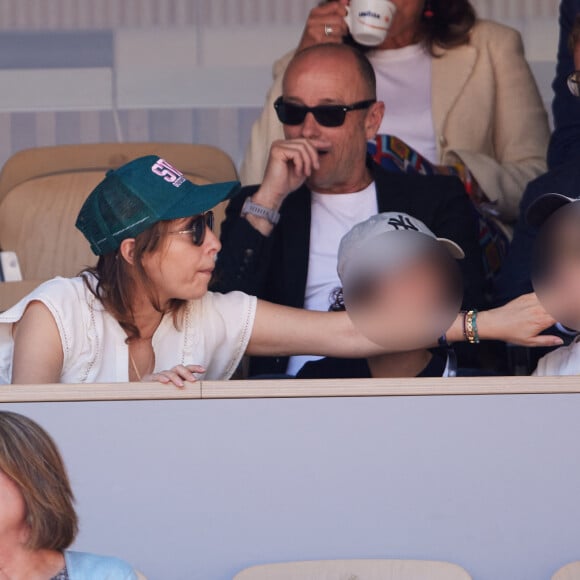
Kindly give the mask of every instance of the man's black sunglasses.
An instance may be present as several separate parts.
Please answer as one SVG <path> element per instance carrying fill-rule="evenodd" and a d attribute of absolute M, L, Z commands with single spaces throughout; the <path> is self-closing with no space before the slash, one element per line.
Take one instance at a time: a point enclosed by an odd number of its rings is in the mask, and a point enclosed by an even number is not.
<path fill-rule="evenodd" d="M 208 211 L 193 218 L 191 225 L 191 227 L 185 230 L 167 232 L 170 234 L 191 235 L 192 241 L 195 246 L 202 246 L 203 242 L 204 242 L 207 229 L 213 230 L 214 224 L 214 215 L 212 211 Z"/>
<path fill-rule="evenodd" d="M 284 101 L 281 96 L 273 103 L 278 117 L 281 122 L 286 125 L 299 125 L 303 123 L 307 114 L 312 113 L 317 123 L 326 127 L 337 127 L 343 125 L 347 113 L 351 111 L 367 109 L 377 101 L 374 99 L 366 100 L 355 103 L 351 105 L 321 105 L 313 107 L 309 107 Z"/>

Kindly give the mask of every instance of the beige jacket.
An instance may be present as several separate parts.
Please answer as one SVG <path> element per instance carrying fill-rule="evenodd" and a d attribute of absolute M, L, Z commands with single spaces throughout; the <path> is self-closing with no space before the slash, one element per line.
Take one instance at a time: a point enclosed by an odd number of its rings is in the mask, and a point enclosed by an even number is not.
<path fill-rule="evenodd" d="M 440 164 L 451 164 L 459 158 L 466 164 L 491 200 L 497 203 L 497 209 L 502 219 L 507 222 L 515 220 L 524 188 L 529 181 L 546 171 L 546 154 L 549 137 L 549 130 L 546 112 L 530 69 L 525 59 L 522 41 L 518 31 L 490 21 L 479 21 L 472 30 L 470 44 L 448 50 L 442 50 L 432 63 L 432 109 Z M 292 52 L 276 62 L 273 69 L 274 83 L 268 94 L 265 108 L 253 127 L 250 141 L 241 170 L 241 178 L 244 184 L 258 183 L 262 180 L 270 145 L 274 140 L 283 138 L 282 127 L 275 114 L 273 103 L 282 92 L 282 77 L 291 58 Z"/>

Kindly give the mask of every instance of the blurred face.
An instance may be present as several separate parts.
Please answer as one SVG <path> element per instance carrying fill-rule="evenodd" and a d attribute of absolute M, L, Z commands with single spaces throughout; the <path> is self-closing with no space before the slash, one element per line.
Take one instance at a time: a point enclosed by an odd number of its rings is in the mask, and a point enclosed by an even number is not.
<path fill-rule="evenodd" d="M 143 256 L 143 268 L 154 286 L 161 305 L 172 299 L 191 300 L 200 298 L 207 292 L 209 283 L 214 269 L 216 256 L 221 248 L 221 244 L 214 233 L 207 226 L 204 240 L 201 246 L 197 246 L 193 243 L 192 234 L 186 231 L 192 228 L 193 218 L 174 220 L 158 249 Z"/>
<path fill-rule="evenodd" d="M 283 125 L 286 139 L 304 138 L 309 140 L 319 152 L 320 166 L 308 180 L 307 184 L 312 190 L 323 193 L 340 193 L 357 191 L 368 185 L 369 178 L 365 163 L 366 157 L 367 141 L 375 136 L 381 123 L 384 107 L 381 103 L 376 103 L 368 109 L 347 112 L 344 124 L 338 127 L 326 127 L 318 124 L 311 112 L 307 114 L 302 125 Z M 350 105 L 373 97 L 365 88 L 354 59 L 349 54 L 347 63 L 344 55 L 322 54 L 305 55 L 293 62 L 286 73 L 283 89 L 283 97 L 285 101 L 310 107 L 321 105 Z"/>
<path fill-rule="evenodd" d="M 390 270 L 377 272 L 370 278 L 361 281 L 357 291 L 356 286 L 349 291 L 345 287 L 345 302 L 347 311 L 360 331 L 377 344 L 382 344 L 384 335 L 396 329 L 401 338 L 401 344 L 407 343 L 410 350 L 427 346 L 435 342 L 450 326 L 459 311 L 462 293 L 460 276 L 457 264 L 444 249 L 434 246 L 431 250 Z"/>
<path fill-rule="evenodd" d="M 16 541 L 20 544 L 26 544 L 27 538 L 28 528 L 26 524 L 26 507 L 23 497 L 15 483 L 0 470 L 0 542 Z"/>
<path fill-rule="evenodd" d="M 580 208 L 577 203 L 566 206 L 555 212 L 542 228 L 536 242 L 533 273 L 533 285 L 539 299 L 546 310 L 561 323 L 576 330 L 580 330 Z"/>
<path fill-rule="evenodd" d="M 580 70 L 580 42 L 576 42 L 574 46 L 573 55 L 575 70 Z"/>

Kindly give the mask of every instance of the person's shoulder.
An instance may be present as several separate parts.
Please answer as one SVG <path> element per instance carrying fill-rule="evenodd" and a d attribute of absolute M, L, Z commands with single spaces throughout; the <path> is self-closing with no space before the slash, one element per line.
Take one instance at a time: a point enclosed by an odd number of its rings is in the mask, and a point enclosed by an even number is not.
<path fill-rule="evenodd" d="M 521 35 L 516 29 L 494 21 L 482 19 L 478 19 L 470 32 L 470 44 L 477 47 L 487 45 L 493 48 L 496 42 L 509 41 L 521 41 Z"/>
<path fill-rule="evenodd" d="M 102 556 L 94 554 L 81 552 L 65 551 L 65 558 L 67 570 L 71 579 L 80 578 L 88 580 L 95 580 L 105 578 L 112 580 L 130 580 L 137 579 L 137 575 L 132 566 L 126 562 L 116 557 Z"/>
<path fill-rule="evenodd" d="M 559 165 L 531 181 L 526 188 L 526 193 L 529 191 L 540 191 L 543 193 L 559 193 L 575 197 L 579 194 L 577 185 L 580 178 L 580 164 L 575 160 L 571 160 Z"/>
<path fill-rule="evenodd" d="M 56 277 L 42 283 L 34 289 L 17 303 L 1 315 L 3 322 L 13 322 L 20 319 L 26 308 L 31 302 L 36 301 L 41 302 L 49 307 L 52 312 L 62 312 L 66 310 L 74 312 L 78 309 L 69 307 L 85 300 L 87 289 L 81 277 L 71 278 Z"/>
<path fill-rule="evenodd" d="M 97 280 L 92 274 L 87 274 L 71 278 L 56 277 L 42 284 L 31 294 L 37 294 L 54 304 L 58 304 L 63 305 L 68 308 L 72 304 L 78 305 L 87 304 L 92 300 L 92 293 L 89 287 L 95 287 Z"/>
<path fill-rule="evenodd" d="M 384 193 L 391 195 L 395 192 L 405 196 L 419 195 L 422 196 L 428 195 L 431 200 L 435 202 L 442 199 L 441 196 L 447 197 L 466 196 L 460 179 L 454 176 L 444 175 L 425 175 L 414 173 L 404 173 L 390 172 L 375 163 L 374 170 L 375 179 L 377 186 L 377 191 L 380 195 Z"/>
<path fill-rule="evenodd" d="M 258 298 L 240 291 L 232 291 L 225 293 L 207 291 L 201 299 L 190 301 L 188 307 L 194 315 L 206 317 L 213 314 L 217 315 L 226 316 L 235 312 L 240 312 L 252 308 Z"/>
<path fill-rule="evenodd" d="M 580 374 L 580 338 L 576 338 L 570 345 L 560 347 L 544 356 L 539 361 L 536 369 L 533 374 L 536 376 L 553 376 L 576 375 Z"/>
<path fill-rule="evenodd" d="M 34 291 L 51 294 L 56 293 L 78 293 L 81 289 L 85 287 L 85 283 L 83 277 L 77 277 L 70 278 L 60 277 L 56 277 L 41 283 Z"/>
<path fill-rule="evenodd" d="M 560 7 L 560 13 L 562 17 L 567 18 L 568 22 L 566 24 L 572 25 L 572 22 L 577 13 L 580 12 L 580 0 L 561 0 Z"/>

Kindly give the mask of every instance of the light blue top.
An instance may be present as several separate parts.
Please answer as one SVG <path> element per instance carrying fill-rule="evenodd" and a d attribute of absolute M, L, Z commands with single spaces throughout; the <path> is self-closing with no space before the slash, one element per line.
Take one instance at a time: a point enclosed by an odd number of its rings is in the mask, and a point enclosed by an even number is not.
<path fill-rule="evenodd" d="M 137 575 L 133 568 L 125 562 L 117 558 L 78 552 L 69 551 L 65 551 L 64 555 L 67 569 L 70 580 L 137 580 Z"/>

